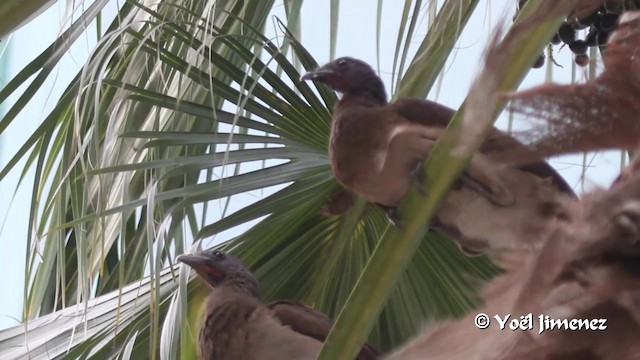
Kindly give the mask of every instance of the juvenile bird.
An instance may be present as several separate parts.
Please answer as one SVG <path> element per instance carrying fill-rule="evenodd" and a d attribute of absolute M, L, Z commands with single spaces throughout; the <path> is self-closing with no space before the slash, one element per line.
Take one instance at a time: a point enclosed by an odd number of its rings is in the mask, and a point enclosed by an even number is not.
<path fill-rule="evenodd" d="M 382 207 L 392 222 L 396 222 L 396 208 L 411 185 L 415 183 L 422 192 L 420 177 L 422 164 L 454 114 L 452 109 L 431 101 L 408 97 L 388 104 L 384 83 L 367 63 L 353 58 L 342 57 L 302 76 L 301 80 L 311 80 L 322 83 L 341 93 L 342 97 L 334 109 L 329 147 L 329 155 L 334 175 L 345 188 Z M 505 150 L 510 148 L 522 150 L 524 146 L 503 132 L 493 128 L 479 152 L 474 156 L 462 177 L 459 186 L 452 191 L 432 225 L 437 230 L 453 238 L 465 249 L 474 252 L 513 246 L 524 233 L 546 229 L 548 222 L 556 218 L 561 207 L 556 202 L 557 192 L 573 196 L 572 190 L 548 164 L 539 160 L 521 167 L 505 167 L 482 154 L 483 148 Z"/>
<path fill-rule="evenodd" d="M 177 260 L 191 267 L 213 289 L 204 306 L 203 320 L 199 334 L 198 345 L 198 359 L 202 360 L 303 359 L 315 359 L 333 324 L 329 317 L 300 303 L 286 300 L 263 304 L 260 300 L 259 286 L 257 280 L 240 260 L 224 252 L 217 250 L 211 250 L 196 254 L 185 254 L 178 256 Z M 361 360 L 372 360 L 377 358 L 379 351 L 371 345 L 366 344 L 356 359 Z"/>

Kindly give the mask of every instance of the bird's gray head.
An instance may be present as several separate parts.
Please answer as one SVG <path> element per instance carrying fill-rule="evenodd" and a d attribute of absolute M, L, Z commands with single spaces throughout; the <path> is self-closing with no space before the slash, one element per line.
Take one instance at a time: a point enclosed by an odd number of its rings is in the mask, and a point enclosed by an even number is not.
<path fill-rule="evenodd" d="M 177 257 L 176 260 L 189 266 L 195 270 L 197 274 L 213 288 L 228 286 L 245 292 L 259 299 L 259 286 L 257 281 L 246 266 L 237 258 L 220 250 L 208 250 L 197 254 L 184 254 Z"/>
<path fill-rule="evenodd" d="M 349 57 L 341 57 L 313 71 L 307 73 L 302 76 L 300 80 L 311 80 L 323 83 L 331 88 L 344 94 L 357 95 L 361 95 L 365 94 L 374 96 L 377 100 L 386 103 L 387 99 L 386 93 L 383 82 L 380 78 L 368 64 L 363 61 Z"/>

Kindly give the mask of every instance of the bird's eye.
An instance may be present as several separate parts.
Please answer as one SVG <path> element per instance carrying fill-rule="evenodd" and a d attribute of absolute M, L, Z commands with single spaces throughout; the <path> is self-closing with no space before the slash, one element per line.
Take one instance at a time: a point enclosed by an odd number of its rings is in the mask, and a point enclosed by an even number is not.
<path fill-rule="evenodd" d="M 218 250 L 214 250 L 216 251 L 213 251 L 212 256 L 216 259 L 220 260 L 224 259 L 226 255 L 225 254 L 224 252 Z"/>
<path fill-rule="evenodd" d="M 347 64 L 347 60 L 345 59 L 342 59 L 338 60 L 337 64 L 342 67 L 346 66 Z"/>

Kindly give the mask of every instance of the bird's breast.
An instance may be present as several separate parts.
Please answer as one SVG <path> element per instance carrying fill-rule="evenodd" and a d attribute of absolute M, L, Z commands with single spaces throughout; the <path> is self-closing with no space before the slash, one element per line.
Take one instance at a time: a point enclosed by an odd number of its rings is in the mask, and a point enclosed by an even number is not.
<path fill-rule="evenodd" d="M 378 117 L 385 112 L 373 112 L 369 108 L 361 111 L 348 110 L 339 112 L 334 118 L 329 143 L 329 155 L 335 179 L 348 189 L 364 197 L 367 201 L 395 207 L 407 190 L 410 180 L 408 174 L 409 169 L 406 165 L 409 160 L 389 153 L 389 138 L 394 127 L 389 125 L 389 121 Z"/>
<path fill-rule="evenodd" d="M 348 187 L 362 178 L 370 177 L 374 175 L 376 158 L 376 144 L 362 137 L 357 131 L 346 126 L 335 126 L 332 130 L 329 143 L 329 156 L 333 172 L 337 180 L 344 185 Z M 379 154 L 383 151 L 377 151 Z"/>

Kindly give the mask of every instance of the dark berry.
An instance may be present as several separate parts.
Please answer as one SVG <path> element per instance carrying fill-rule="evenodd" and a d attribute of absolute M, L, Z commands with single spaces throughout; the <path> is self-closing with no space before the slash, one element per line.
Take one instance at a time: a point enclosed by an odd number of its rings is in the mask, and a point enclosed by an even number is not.
<path fill-rule="evenodd" d="M 562 42 L 566 44 L 568 44 L 572 43 L 575 39 L 575 31 L 568 22 L 564 22 L 561 26 L 558 31 L 558 35 Z"/>
<path fill-rule="evenodd" d="M 582 55 L 575 55 L 574 60 L 577 65 L 583 67 L 587 66 L 589 63 L 589 56 L 585 54 L 580 54 Z"/>
<path fill-rule="evenodd" d="M 569 47 L 573 53 L 577 55 L 582 55 L 587 53 L 588 47 L 587 43 L 583 40 L 576 40 L 570 44 L 569 43 Z"/>
<path fill-rule="evenodd" d="M 558 33 L 556 33 L 551 40 L 551 42 L 553 45 L 557 45 L 561 43 L 560 37 L 559 37 Z"/>
<path fill-rule="evenodd" d="M 540 68 L 544 65 L 545 61 L 545 55 L 541 53 L 539 57 L 532 66 L 534 68 Z"/>

